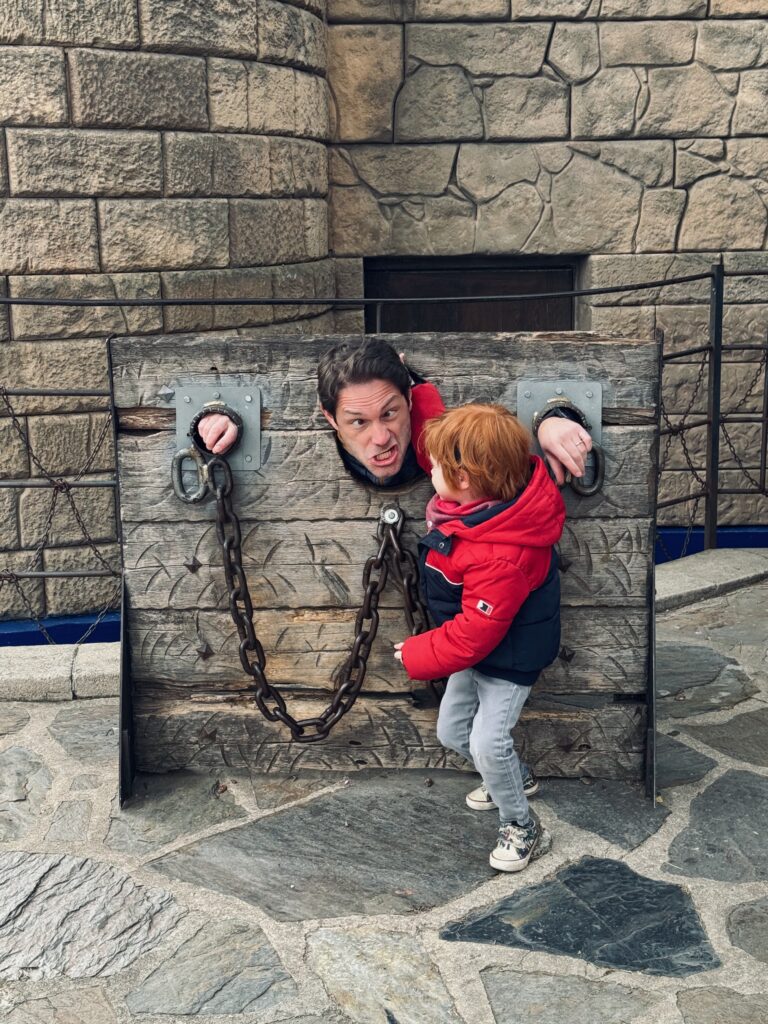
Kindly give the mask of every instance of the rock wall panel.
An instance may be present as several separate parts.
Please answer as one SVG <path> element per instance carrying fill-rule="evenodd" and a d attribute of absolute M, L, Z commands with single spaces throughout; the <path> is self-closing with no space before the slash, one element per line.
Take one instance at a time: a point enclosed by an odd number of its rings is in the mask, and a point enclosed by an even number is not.
<path fill-rule="evenodd" d="M 87 0 L 64 3 L 38 2 L 4 4 L 0 16 L 0 293 L 23 299 L 283 298 L 334 295 L 338 283 L 327 242 L 329 102 L 327 86 L 325 2 L 266 0 L 245 4 L 231 0 Z M 108 387 L 103 339 L 111 333 L 149 334 L 181 330 L 306 332 L 330 330 L 328 307 L 299 305 L 211 307 L 17 307 L 0 313 L 0 380 L 14 387 Z M 15 569 L 91 569 L 114 563 L 115 510 L 112 490 L 103 488 L 60 494 L 51 507 L 51 492 L 30 486 L 2 491 L 1 565 Z M 33 398 L 15 400 L 19 422 L 48 473 L 72 480 L 90 458 L 89 475 L 104 478 L 113 467 L 113 452 L 100 436 L 97 419 L 105 400 Z M 113 595 L 114 583 L 105 579 L 24 583 L 26 599 L 10 586 L 3 587 L 0 617 L 71 613 L 100 608 Z M 4 447 L 0 473 L 11 480 L 41 476 L 8 418 L 1 418 Z M 96 543 L 97 555 L 84 540 L 80 520 Z"/>
<path fill-rule="evenodd" d="M 724 258 L 729 269 L 768 268 L 768 27 L 765 0 L 529 0 L 489 0 L 471 5 L 421 0 L 329 0 L 330 79 L 348 77 L 347 87 L 334 90 L 334 122 L 330 164 L 332 253 L 349 261 L 365 256 L 566 256 L 578 258 L 584 286 L 620 285 L 704 272 Z M 667 352 L 701 345 L 708 329 L 707 282 L 591 298 L 577 310 L 577 326 L 643 336 L 663 329 Z M 730 279 L 726 296 L 725 343 L 760 344 L 766 337 L 768 285 L 758 276 Z M 755 426 L 743 425 L 722 439 L 723 461 L 749 485 Z M 671 369 L 669 414 L 679 423 L 696 386 L 700 363 L 693 359 Z M 754 522 L 759 499 L 732 495 L 723 501 L 728 522 Z M 385 82 L 375 63 L 358 52 L 351 78 L 347 52 L 363 37 L 388 55 Z M 687 474 L 677 440 L 664 489 L 681 490 Z M 746 386 L 760 353 L 731 353 L 728 359 L 748 363 Z M 682 505 L 665 516 L 686 523 L 691 508 Z M 746 396 L 730 389 L 724 401 L 733 406 Z M 702 454 L 701 438 L 690 439 L 697 461 Z"/>

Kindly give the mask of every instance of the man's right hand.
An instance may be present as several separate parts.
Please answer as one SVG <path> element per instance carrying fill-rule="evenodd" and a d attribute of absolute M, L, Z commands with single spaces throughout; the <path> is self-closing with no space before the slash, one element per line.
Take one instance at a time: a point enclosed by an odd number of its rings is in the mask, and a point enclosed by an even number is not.
<path fill-rule="evenodd" d="M 238 431 L 236 424 L 226 415 L 219 413 L 210 413 L 199 420 L 197 427 L 198 434 L 208 449 L 214 454 L 222 454 L 228 451 L 237 439 Z"/>

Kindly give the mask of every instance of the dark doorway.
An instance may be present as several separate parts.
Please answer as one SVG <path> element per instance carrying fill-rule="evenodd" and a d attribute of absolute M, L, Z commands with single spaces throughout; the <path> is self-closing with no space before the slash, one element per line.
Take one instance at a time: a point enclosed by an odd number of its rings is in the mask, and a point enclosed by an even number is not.
<path fill-rule="evenodd" d="M 366 333 L 450 332 L 566 331 L 574 328 L 574 300 L 570 297 L 552 298 L 548 297 L 517 301 L 420 303 L 419 298 L 432 297 L 511 295 L 550 293 L 574 290 L 576 265 L 560 259 L 550 262 L 484 258 L 448 257 L 444 258 L 372 258 L 364 261 L 365 295 L 369 298 L 414 298 L 415 302 L 366 307 Z"/>

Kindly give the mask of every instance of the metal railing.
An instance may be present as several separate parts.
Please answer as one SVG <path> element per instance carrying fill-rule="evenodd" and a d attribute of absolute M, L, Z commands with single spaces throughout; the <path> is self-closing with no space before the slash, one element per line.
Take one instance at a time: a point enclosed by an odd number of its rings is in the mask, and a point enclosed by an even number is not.
<path fill-rule="evenodd" d="M 383 308 L 389 305 L 528 301 L 566 297 L 576 299 L 644 291 L 710 280 L 709 333 L 706 343 L 676 352 L 664 352 L 662 339 L 662 366 L 698 355 L 701 359 L 689 406 L 674 426 L 660 394 L 661 438 L 665 447 L 659 461 L 659 476 L 664 472 L 673 440 L 679 437 L 688 469 L 700 489 L 680 497 L 664 499 L 657 505 L 660 510 L 689 502 L 691 509 L 682 555 L 686 553 L 700 505 L 704 501 L 704 542 L 706 549 L 717 545 L 718 501 L 721 495 L 766 495 L 766 451 L 768 444 L 768 347 L 766 343 L 723 344 L 723 323 L 726 278 L 768 276 L 768 271 L 726 272 L 721 264 L 715 264 L 706 272 L 632 284 L 554 292 L 509 295 L 387 298 L 222 298 L 126 299 L 16 298 L 0 295 L 0 306 L 32 306 L 84 308 L 274 306 L 322 307 L 347 310 L 374 306 L 377 330 L 381 328 Z M 0 488 L 50 487 L 52 498 L 42 538 L 31 553 L 30 566 L 20 571 L 0 570 L 0 589 L 5 583 L 15 587 L 29 613 L 49 642 L 53 642 L 24 592 L 23 581 L 70 578 L 116 577 L 119 591 L 122 569 L 109 566 L 87 529 L 72 492 L 80 489 L 112 487 L 118 504 L 117 478 L 84 478 L 110 428 L 115 443 L 116 421 L 111 375 L 109 390 L 18 388 L 0 387 L 0 412 L 8 415 L 41 477 L 0 480 Z M 54 475 L 37 459 L 11 399 L 30 397 L 80 398 L 89 397 L 108 399 L 108 416 L 97 445 L 73 480 Z M 47 543 L 57 503 L 62 494 L 69 505 L 86 542 L 102 568 L 78 570 L 43 570 L 35 568 Z M 734 409 L 721 409 L 723 352 L 761 352 L 761 358 L 745 395 Z M 728 431 L 729 424 L 761 423 L 759 478 L 755 479 L 738 454 Z M 720 483 L 720 443 L 721 433 L 737 465 L 752 485 L 747 488 L 722 487 Z M 686 443 L 687 432 L 704 427 L 707 431 L 704 477 L 696 466 Z M 763 375 L 762 413 L 749 413 L 742 411 Z M 690 420 L 707 370 L 707 415 Z M 113 602 L 107 604 L 79 642 L 83 642 L 112 606 Z M 120 515 L 116 507 L 116 540 L 120 542 Z"/>

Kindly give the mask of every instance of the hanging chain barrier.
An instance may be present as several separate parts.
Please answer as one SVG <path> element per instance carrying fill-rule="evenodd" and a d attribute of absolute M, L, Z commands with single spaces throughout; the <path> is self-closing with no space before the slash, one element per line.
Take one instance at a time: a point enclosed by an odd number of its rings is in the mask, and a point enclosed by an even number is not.
<path fill-rule="evenodd" d="M 681 358 L 687 362 L 698 355 L 698 369 L 684 409 L 674 408 L 675 424 L 667 407 L 663 387 L 660 402 L 662 447 L 660 453 L 657 482 L 678 467 L 671 465 L 672 443 L 677 438 L 689 486 L 687 494 L 658 501 L 658 511 L 686 503 L 689 507 L 681 549 L 671 553 L 658 527 L 656 539 L 665 558 L 670 560 L 687 555 L 695 529 L 703 519 L 704 549 L 716 547 L 720 498 L 729 495 L 768 497 L 766 464 L 768 457 L 768 336 L 724 344 L 724 311 L 726 282 L 729 278 L 768 277 L 767 271 L 726 271 L 720 263 L 713 266 L 711 276 L 709 335 L 705 344 L 678 351 L 665 351 L 664 332 L 659 332 L 662 349 L 662 368 Z M 755 364 L 740 400 L 730 407 L 722 408 L 722 375 L 725 355 L 733 354 L 736 361 L 727 363 L 732 372 L 735 366 Z M 753 434 L 745 434 L 740 453 L 730 427 L 748 424 L 759 426 L 757 445 Z M 706 428 L 704 455 L 690 451 L 689 432 Z M 726 486 L 722 474 L 727 471 L 739 473 L 743 482 L 738 486 Z M 731 460 L 728 466 L 721 468 L 720 457 L 721 438 L 727 448 Z M 706 392 L 706 415 L 698 413 Z M 760 411 L 749 407 L 750 402 L 761 403 Z M 703 518 L 699 513 L 703 502 Z"/>
<path fill-rule="evenodd" d="M 206 460 L 194 446 L 176 452 L 172 466 L 172 481 L 176 497 L 188 504 L 201 502 L 210 494 L 216 499 L 216 532 L 222 555 L 230 612 L 239 636 L 239 659 L 244 670 L 254 681 L 254 699 L 262 715 L 269 721 L 279 721 L 287 726 L 295 742 L 310 743 L 325 739 L 332 729 L 353 706 L 363 685 L 369 656 L 379 627 L 379 599 L 391 574 L 397 580 L 402 592 L 405 616 L 412 636 L 430 629 L 427 612 L 420 595 L 418 565 L 414 555 L 402 543 L 404 512 L 398 505 L 388 504 L 382 507 L 377 527 L 378 551 L 367 559 L 362 572 L 363 599 L 355 618 L 353 643 L 350 654 L 334 675 L 334 691 L 329 704 L 318 716 L 299 720 L 292 716 L 280 691 L 268 681 L 266 673 L 266 654 L 255 630 L 253 605 L 242 560 L 242 533 L 239 519 L 233 507 L 233 473 L 225 458 L 214 456 Z M 182 469 L 187 458 L 194 462 L 197 470 L 197 488 L 189 493 L 184 487 Z"/>
<path fill-rule="evenodd" d="M 118 606 L 122 585 L 122 572 L 105 558 L 91 534 L 75 496 L 76 490 L 103 487 L 117 488 L 116 478 L 86 479 L 114 428 L 114 416 L 111 408 L 105 411 L 103 421 L 82 465 L 76 472 L 63 476 L 56 476 L 46 468 L 30 442 L 29 432 L 11 401 L 12 397 L 60 398 L 64 397 L 95 398 L 110 398 L 109 391 L 81 389 L 65 390 L 41 389 L 12 390 L 0 384 L 0 414 L 7 416 L 24 452 L 39 474 L 36 478 L 21 481 L 1 480 L 3 487 L 46 488 L 50 491 L 50 498 L 42 527 L 32 550 L 24 552 L 26 564 L 22 569 L 0 569 L 0 592 L 6 583 L 12 588 L 29 619 L 35 624 L 47 643 L 53 645 L 57 643 L 46 626 L 40 613 L 40 600 L 30 591 L 45 579 L 77 579 L 105 577 L 116 580 L 101 608 L 78 639 L 75 646 L 85 643 L 112 609 Z M 82 539 L 99 566 L 93 570 L 41 570 L 44 553 L 49 547 L 53 525 L 63 500 L 76 524 Z M 71 413 L 57 411 L 56 415 L 80 413 L 79 409 Z"/>

